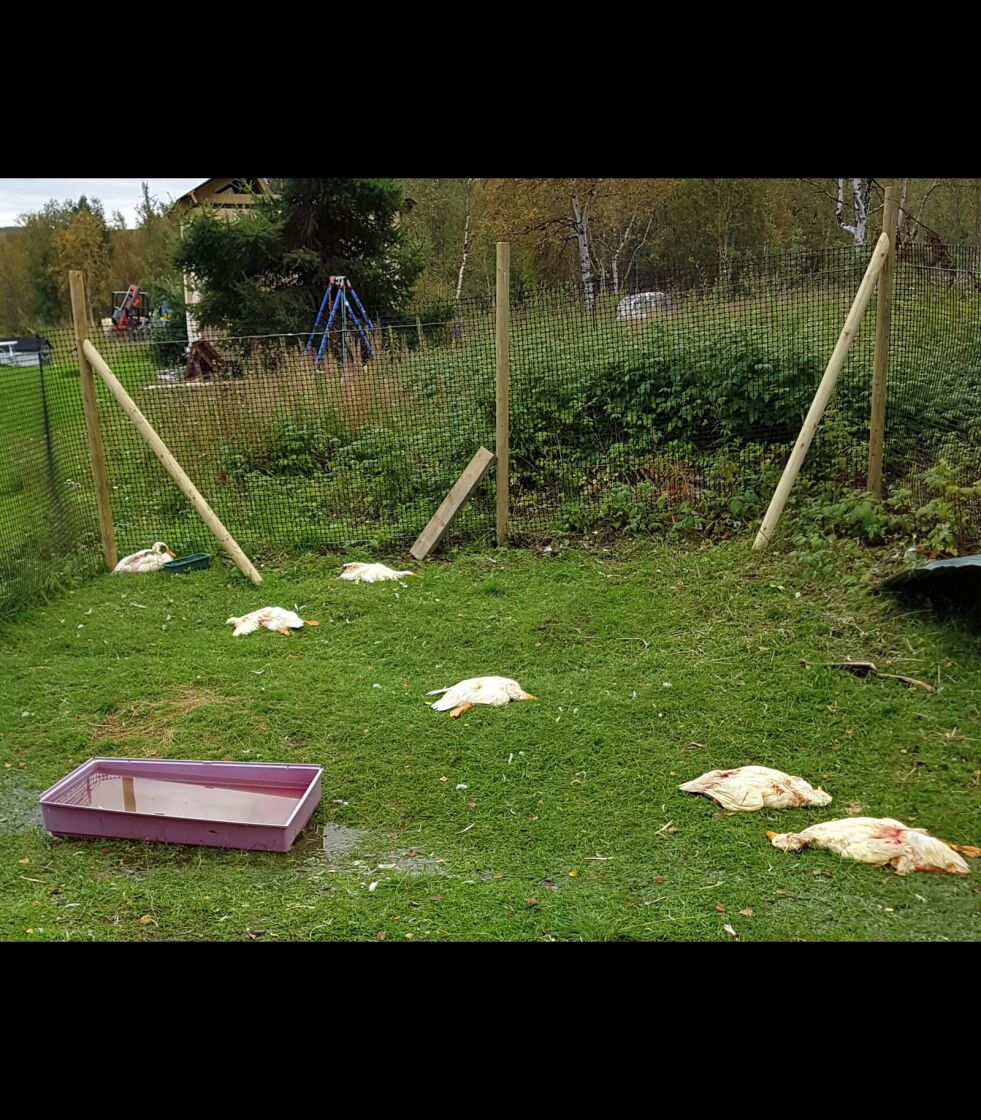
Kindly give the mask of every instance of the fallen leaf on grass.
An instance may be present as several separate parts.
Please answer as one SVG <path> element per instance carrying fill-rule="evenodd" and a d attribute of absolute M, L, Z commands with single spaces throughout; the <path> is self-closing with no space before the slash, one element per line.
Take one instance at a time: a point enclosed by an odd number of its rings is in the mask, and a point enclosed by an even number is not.
<path fill-rule="evenodd" d="M 152 923 L 154 923 L 154 919 L 149 915 L 143 915 L 138 919 L 140 926 L 147 926 Z"/>
<path fill-rule="evenodd" d="M 21 865 L 27 865 L 30 863 L 30 859 L 25 857 L 17 862 Z"/>
<path fill-rule="evenodd" d="M 440 894 L 436 894 L 431 896 L 428 896 L 430 901 L 438 902 L 442 900 L 443 896 Z"/>
<path fill-rule="evenodd" d="M 738 935 L 730 923 L 726 923 L 723 928 L 733 939 L 738 939 Z"/>
<path fill-rule="evenodd" d="M 740 915 L 745 917 L 749 917 L 753 915 L 753 910 L 750 908 L 745 908 L 738 911 Z"/>
<path fill-rule="evenodd" d="M 825 869 L 816 869 L 812 871 L 812 875 L 816 877 L 821 877 L 832 878 L 833 874 L 831 870 Z"/>
<path fill-rule="evenodd" d="M 653 882 L 657 884 L 662 884 L 666 881 L 665 878 L 659 875 L 655 875 L 653 878 Z"/>
<path fill-rule="evenodd" d="M 725 909 L 724 905 L 720 903 L 716 903 L 714 907 L 715 910 L 720 913 L 724 913 Z"/>
<path fill-rule="evenodd" d="M 540 881 L 540 884 L 546 889 L 555 892 L 559 891 L 553 879 L 547 878 Z"/>
<path fill-rule="evenodd" d="M 111 854 L 111 848 L 107 847 L 103 847 L 99 849 L 99 855 L 105 856 Z"/>
<path fill-rule="evenodd" d="M 527 898 L 523 901 L 525 901 L 526 906 L 533 907 L 538 905 L 537 899 L 533 898 Z"/>
<path fill-rule="evenodd" d="M 381 941 L 385 940 L 386 936 L 386 932 L 384 930 L 376 932 L 375 936 L 376 940 Z"/>

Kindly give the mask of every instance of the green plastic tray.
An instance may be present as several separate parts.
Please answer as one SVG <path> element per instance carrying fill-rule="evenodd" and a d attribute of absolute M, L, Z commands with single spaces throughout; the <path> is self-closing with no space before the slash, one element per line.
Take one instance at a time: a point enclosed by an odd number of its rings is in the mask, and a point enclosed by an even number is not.
<path fill-rule="evenodd" d="M 211 555 L 204 553 L 197 553 L 173 560 L 164 565 L 163 570 L 172 573 L 184 573 L 197 570 L 205 570 L 209 568 L 211 563 Z"/>

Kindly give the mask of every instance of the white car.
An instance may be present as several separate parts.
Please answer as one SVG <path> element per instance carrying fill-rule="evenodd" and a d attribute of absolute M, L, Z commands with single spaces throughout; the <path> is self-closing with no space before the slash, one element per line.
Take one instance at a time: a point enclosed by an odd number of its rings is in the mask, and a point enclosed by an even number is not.
<path fill-rule="evenodd" d="M 35 336 L 27 338 L 0 339 L 0 366 L 31 367 L 37 368 L 41 364 L 46 364 L 51 361 L 52 353 L 52 346 L 47 339 Z"/>

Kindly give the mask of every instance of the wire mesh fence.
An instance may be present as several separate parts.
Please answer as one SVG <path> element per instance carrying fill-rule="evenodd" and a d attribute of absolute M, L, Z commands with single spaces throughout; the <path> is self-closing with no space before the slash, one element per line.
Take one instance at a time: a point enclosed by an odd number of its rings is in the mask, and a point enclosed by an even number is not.
<path fill-rule="evenodd" d="M 867 264 L 867 255 L 839 249 L 739 264 L 705 279 L 679 263 L 634 283 L 633 293 L 563 289 L 521 294 L 511 311 L 511 535 L 518 542 L 569 532 L 613 531 L 655 533 L 681 528 L 712 535 L 749 531 L 772 493 Z M 461 303 L 446 321 L 375 323 L 367 334 L 358 329 L 247 338 L 209 336 L 187 353 L 182 341 L 98 331 L 92 340 L 161 437 L 247 553 L 266 556 L 300 550 L 400 546 L 417 536 L 479 445 L 494 448 L 495 382 L 494 309 L 486 300 Z M 69 574 L 94 574 L 102 565 L 72 332 L 50 331 L 51 356 L 0 367 L 4 390 L 0 411 L 0 607 L 11 608 Z M 953 249 L 945 257 L 908 255 L 897 264 L 887 407 L 885 477 L 888 485 L 922 487 L 922 472 L 944 457 L 964 480 L 981 478 L 981 255 Z M 162 539 L 178 552 L 214 551 L 205 527 L 97 377 L 97 392 L 120 555 Z M 861 488 L 865 478 L 875 311 L 873 300 L 805 466 L 804 479 Z M 453 527 L 454 538 L 491 539 L 494 524 L 493 474 L 489 475 Z"/>

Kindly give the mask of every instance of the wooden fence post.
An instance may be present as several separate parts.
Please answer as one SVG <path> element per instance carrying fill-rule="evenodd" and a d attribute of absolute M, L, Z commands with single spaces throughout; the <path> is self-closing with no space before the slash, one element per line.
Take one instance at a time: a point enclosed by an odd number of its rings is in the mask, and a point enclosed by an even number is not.
<path fill-rule="evenodd" d="M 882 270 L 878 286 L 868 462 L 867 489 L 877 497 L 881 497 L 887 377 L 893 298 L 899 201 L 899 185 L 894 183 L 886 188 L 883 216 L 883 231 L 890 239 L 890 252 Z"/>
<path fill-rule="evenodd" d="M 510 316 L 510 245 L 506 242 L 498 242 L 496 248 L 497 261 L 496 272 L 496 436 L 495 445 L 496 467 L 496 539 L 499 547 L 507 539 L 509 511 L 509 338 Z"/>
<path fill-rule="evenodd" d="M 94 484 L 103 555 L 108 570 L 112 571 L 118 563 L 105 455 L 99 424 L 99 418 L 92 369 L 84 350 L 84 343 L 89 337 L 88 315 L 82 271 L 70 270 L 69 281 L 74 328 L 78 353 L 81 389 L 90 461 Z"/>

